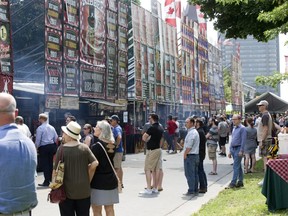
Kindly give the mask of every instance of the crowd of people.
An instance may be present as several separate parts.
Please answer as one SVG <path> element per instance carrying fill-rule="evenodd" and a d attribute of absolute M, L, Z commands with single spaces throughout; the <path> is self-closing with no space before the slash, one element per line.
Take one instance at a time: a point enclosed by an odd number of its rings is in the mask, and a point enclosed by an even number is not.
<path fill-rule="evenodd" d="M 44 181 L 37 186 L 48 187 L 55 177 L 58 161 L 63 159 L 65 166 L 63 185 L 66 193 L 66 199 L 59 204 L 60 215 L 89 215 L 91 207 L 95 216 L 102 215 L 103 207 L 107 216 L 115 215 L 114 204 L 119 203 L 119 196 L 118 191 L 119 187 L 124 188 L 123 179 L 122 159 L 124 150 L 123 145 L 122 129 L 119 124 L 120 119 L 116 114 L 97 122 L 95 129 L 89 124 L 85 124 L 82 129 L 74 116 L 67 116 L 66 125 L 61 127 L 61 138 L 60 142 L 54 127 L 48 123 L 48 116 L 44 113 L 39 114 L 39 121 L 41 125 L 37 128 L 35 144 L 31 141 L 31 134 L 22 117 L 18 115 L 15 98 L 7 93 L 0 93 L 0 168 L 5 174 L 5 179 L 0 177 L 0 215 L 10 215 L 20 213 L 25 216 L 31 215 L 31 211 L 37 204 L 35 180 L 35 174 L 37 163 L 37 150 L 39 154 L 39 162 L 44 172 Z M 207 149 L 209 159 L 212 160 L 212 168 L 208 175 L 217 175 L 217 157 L 233 157 L 233 177 L 227 189 L 240 187 L 244 186 L 244 174 L 255 172 L 255 156 L 257 147 L 259 146 L 259 154 L 263 158 L 265 170 L 269 148 L 285 123 L 282 116 L 273 119 L 268 110 L 268 101 L 260 101 L 257 105 L 259 109 L 259 116 L 247 116 L 243 117 L 235 113 L 230 120 L 224 115 L 211 116 L 206 124 L 206 118 L 193 116 L 189 117 L 184 121 L 187 134 L 183 141 L 182 146 L 179 137 L 179 123 L 176 117 L 168 116 L 165 128 L 159 122 L 159 116 L 155 113 L 149 114 L 149 118 L 142 131 L 142 138 L 146 146 L 146 154 L 144 166 L 146 181 L 146 188 L 139 193 L 142 195 L 151 195 L 162 191 L 163 170 L 162 163 L 162 152 L 164 140 L 168 143 L 167 150 L 168 154 L 177 153 L 178 149 L 183 152 L 183 159 L 184 175 L 187 181 L 187 191 L 184 195 L 189 196 L 207 192 L 208 186 L 206 173 L 204 169 L 204 161 Z M 231 134 L 230 150 L 225 149 Z M 241 163 L 244 157 L 244 172 Z M 15 160 L 10 164 L 12 155 Z M 21 165 L 22 169 L 14 170 Z M 163 134 L 167 129 L 167 137 Z M 220 152 L 217 156 L 218 147 Z"/>

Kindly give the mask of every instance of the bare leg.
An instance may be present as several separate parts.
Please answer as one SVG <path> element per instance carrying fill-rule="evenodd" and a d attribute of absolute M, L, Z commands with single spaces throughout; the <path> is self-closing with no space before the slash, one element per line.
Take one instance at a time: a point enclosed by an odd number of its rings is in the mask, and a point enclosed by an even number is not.
<path fill-rule="evenodd" d="M 115 168 L 116 174 L 117 172 L 118 177 L 120 180 L 121 184 L 123 184 L 123 171 L 122 167 L 120 168 Z"/>
<path fill-rule="evenodd" d="M 249 161 L 250 155 L 249 154 L 245 154 L 245 165 L 244 163 L 245 167 L 245 173 L 249 172 L 248 171 Z"/>
<path fill-rule="evenodd" d="M 115 214 L 113 205 L 107 205 L 105 206 L 104 206 L 106 214 L 106 216 L 114 216 Z"/>
<path fill-rule="evenodd" d="M 163 169 L 161 169 L 159 170 L 158 183 L 158 187 L 157 185 L 158 190 L 161 189 L 163 189 L 162 184 L 164 174 Z"/>
<path fill-rule="evenodd" d="M 99 205 L 92 204 L 91 207 L 92 205 L 93 215 L 96 216 L 102 216 L 102 206 L 97 206 Z"/>
<path fill-rule="evenodd" d="M 152 175 L 150 170 L 146 171 L 145 172 L 146 177 L 147 189 L 151 189 L 151 183 Z"/>
<path fill-rule="evenodd" d="M 251 156 L 252 160 L 252 164 L 251 171 L 254 172 L 256 163 L 256 159 L 255 154 L 252 154 Z"/>
<path fill-rule="evenodd" d="M 213 172 L 216 173 L 217 173 L 217 159 L 216 158 L 212 160 L 213 164 Z"/>

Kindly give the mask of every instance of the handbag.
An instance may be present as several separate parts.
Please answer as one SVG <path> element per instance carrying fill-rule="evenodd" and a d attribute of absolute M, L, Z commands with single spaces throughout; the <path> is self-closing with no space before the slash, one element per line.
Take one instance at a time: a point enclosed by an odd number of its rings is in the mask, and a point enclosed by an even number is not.
<path fill-rule="evenodd" d="M 66 200 L 66 195 L 63 183 L 59 188 L 55 189 L 51 189 L 50 193 L 48 195 L 47 201 L 50 201 L 51 203 L 55 203 L 57 204 L 65 200 Z"/>
<path fill-rule="evenodd" d="M 60 150 L 60 159 L 58 162 L 57 169 L 56 167 L 54 178 L 53 176 L 52 181 L 49 186 L 51 189 L 51 190 L 48 195 L 47 200 L 48 201 L 49 201 L 52 203 L 59 203 L 65 200 L 66 198 L 66 194 L 64 188 L 63 182 L 64 178 L 64 168 L 63 149 L 63 145 Z"/>
<path fill-rule="evenodd" d="M 122 185 L 120 180 L 114 168 L 114 166 L 113 166 L 111 161 L 105 149 L 101 143 L 99 141 L 98 143 L 102 148 L 105 153 L 107 158 L 114 173 L 117 179 L 118 185 L 118 193 L 122 193 Z"/>

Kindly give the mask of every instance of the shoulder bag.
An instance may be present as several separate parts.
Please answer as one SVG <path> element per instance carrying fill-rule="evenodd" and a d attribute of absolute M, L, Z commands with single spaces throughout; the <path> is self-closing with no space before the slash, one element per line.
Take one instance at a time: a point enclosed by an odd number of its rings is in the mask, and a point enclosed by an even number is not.
<path fill-rule="evenodd" d="M 56 169 L 54 179 L 53 177 L 52 182 L 49 186 L 51 189 L 50 193 L 48 194 L 47 201 L 49 201 L 52 203 L 59 203 L 65 200 L 66 198 L 66 194 L 64 188 L 63 182 L 64 176 L 64 167 L 63 150 L 63 146 L 61 146 L 60 153 L 60 159 L 59 161 Z"/>
<path fill-rule="evenodd" d="M 114 173 L 117 179 L 118 183 L 118 192 L 121 193 L 122 193 L 122 186 L 119 178 L 114 168 L 114 166 L 113 166 L 111 161 L 105 149 L 101 143 L 99 141 L 98 143 L 102 148 L 105 153 L 107 158 Z"/>

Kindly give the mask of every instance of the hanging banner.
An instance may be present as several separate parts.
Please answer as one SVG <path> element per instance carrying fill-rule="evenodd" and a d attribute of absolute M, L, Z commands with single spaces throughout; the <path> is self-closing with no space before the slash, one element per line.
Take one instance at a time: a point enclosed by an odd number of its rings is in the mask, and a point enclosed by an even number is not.
<path fill-rule="evenodd" d="M 62 66 L 60 63 L 48 62 L 47 60 L 45 70 L 45 90 L 45 94 L 61 95 L 62 93 Z"/>
<path fill-rule="evenodd" d="M 152 13 L 146 10 L 145 13 L 146 27 L 147 43 L 148 46 L 154 47 L 156 45 L 153 43 L 154 41 L 155 34 L 154 36 L 153 32 L 152 17 Z"/>
<path fill-rule="evenodd" d="M 13 76 L 6 75 L 2 74 L 0 74 L 0 92 L 4 92 L 7 93 L 12 94 L 13 88 Z"/>
<path fill-rule="evenodd" d="M 105 20 L 106 2 L 105 0 L 80 0 L 80 23 L 81 27 L 80 38 L 80 60 L 84 63 L 90 65 L 96 65 L 100 66 L 105 65 L 105 56 L 106 58 L 105 43 L 106 34 L 105 30 L 106 26 Z"/>
<path fill-rule="evenodd" d="M 140 8 L 134 4 L 131 4 L 132 21 L 133 39 L 137 41 L 138 42 L 140 42 L 140 21 L 138 11 Z"/>
<path fill-rule="evenodd" d="M 62 35 L 61 31 L 58 31 L 50 28 L 46 28 L 45 35 L 46 47 L 45 54 L 46 60 L 51 61 L 55 61 L 61 63 L 62 61 Z"/>
<path fill-rule="evenodd" d="M 106 79 L 107 83 L 107 98 L 110 99 L 115 99 L 116 91 L 115 85 L 116 83 L 117 65 L 117 53 L 116 42 L 108 40 L 107 41 L 107 75 Z"/>
<path fill-rule="evenodd" d="M 127 98 L 127 80 L 125 76 L 119 76 L 118 79 L 118 100 L 122 100 L 120 99 L 126 100 Z"/>
<path fill-rule="evenodd" d="M 64 23 L 77 27 L 79 26 L 79 1 L 77 0 L 63 0 L 63 4 L 64 18 Z"/>
<path fill-rule="evenodd" d="M 96 67 L 85 65 L 81 65 L 80 68 L 80 81 L 81 79 L 80 88 L 80 96 L 82 97 L 95 98 L 105 98 L 105 70 L 104 68 Z"/>
<path fill-rule="evenodd" d="M 0 3 L 0 21 L 9 22 L 9 11 L 10 13 L 9 9 L 8 0 L 1 0 Z"/>
<path fill-rule="evenodd" d="M 10 23 L 5 23 L 0 21 L 0 72 L 6 74 L 10 74 L 10 76 L 13 72 L 12 61 L 11 50 L 10 31 Z M 1 11 L 1 7 L 0 9 Z"/>
<path fill-rule="evenodd" d="M 140 7 L 138 9 L 138 13 L 140 13 L 136 15 L 139 16 L 139 22 L 140 26 L 139 24 L 140 30 L 140 42 L 146 45 L 147 45 L 146 29 L 145 13 L 145 9 Z"/>
<path fill-rule="evenodd" d="M 62 4 L 61 0 L 45 0 L 45 25 L 48 27 L 59 30 L 62 30 L 62 23 L 61 18 L 62 14 Z"/>
<path fill-rule="evenodd" d="M 112 40 L 117 40 L 117 14 L 111 11 L 107 11 L 107 37 Z"/>
<path fill-rule="evenodd" d="M 78 61 L 79 59 L 79 51 L 78 46 L 79 36 L 79 32 L 76 28 L 66 25 L 64 25 L 64 31 L 63 35 L 64 39 L 63 53 L 64 59 L 74 61 Z"/>
<path fill-rule="evenodd" d="M 68 61 L 64 61 L 63 70 L 63 78 L 64 86 L 63 92 L 65 96 L 78 96 L 79 94 L 79 79 L 78 64 L 73 62 Z"/>
<path fill-rule="evenodd" d="M 124 27 L 127 28 L 128 28 L 128 16 L 127 18 L 128 11 L 128 7 L 127 5 L 120 2 L 119 2 L 118 23 L 119 25 Z"/>

